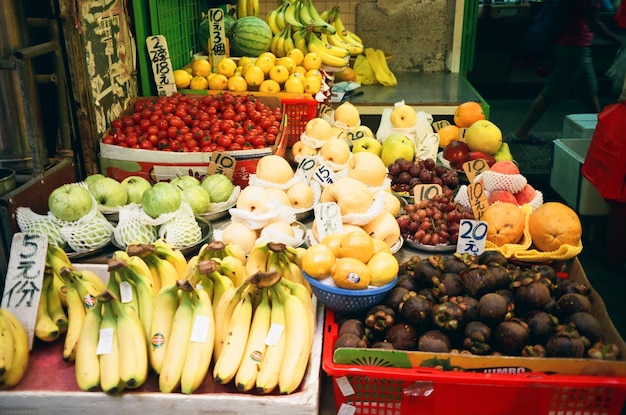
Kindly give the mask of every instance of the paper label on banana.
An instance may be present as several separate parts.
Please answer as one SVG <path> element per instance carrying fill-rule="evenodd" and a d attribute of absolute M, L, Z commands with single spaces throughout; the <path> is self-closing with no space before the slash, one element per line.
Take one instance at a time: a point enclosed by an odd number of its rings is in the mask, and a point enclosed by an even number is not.
<path fill-rule="evenodd" d="M 208 316 L 196 316 L 194 320 L 190 338 L 190 341 L 193 342 L 205 343 L 207 341 L 211 320 Z"/>
<path fill-rule="evenodd" d="M 120 290 L 120 299 L 122 303 L 129 303 L 133 301 L 133 293 L 132 288 L 129 282 L 125 281 L 121 281 L 119 284 Z"/>
<path fill-rule="evenodd" d="M 273 346 L 277 344 L 280 338 L 283 333 L 285 327 L 282 325 L 277 324 L 273 323 L 270 327 L 268 334 L 266 338 L 265 343 L 267 346 Z"/>
<path fill-rule="evenodd" d="M 113 340 L 114 328 L 109 327 L 107 328 L 100 329 L 99 333 L 99 337 L 98 344 L 96 350 L 96 354 L 99 355 L 107 354 L 111 353 L 113 344 Z"/>

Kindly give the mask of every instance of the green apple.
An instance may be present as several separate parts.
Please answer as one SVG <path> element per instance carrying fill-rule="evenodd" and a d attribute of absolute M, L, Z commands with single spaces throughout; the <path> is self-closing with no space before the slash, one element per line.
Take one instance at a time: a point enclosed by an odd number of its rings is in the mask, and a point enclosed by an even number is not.
<path fill-rule="evenodd" d="M 367 137 L 367 136 L 352 141 L 352 152 L 356 153 L 364 151 L 370 152 L 380 156 L 382 152 L 382 144 L 378 140 L 373 137 Z"/>
<path fill-rule="evenodd" d="M 415 148 L 413 142 L 405 136 L 397 133 L 393 133 L 384 140 L 382 145 L 381 158 L 386 167 L 387 166 L 399 158 L 405 159 L 409 161 L 413 161 L 415 154 Z"/>
<path fill-rule="evenodd" d="M 90 212 L 93 206 L 93 198 L 88 189 L 82 186 L 74 184 L 66 184 L 54 189 L 49 196 L 48 201 L 48 205 L 51 213 L 60 220 L 71 222 L 78 220 Z"/>
<path fill-rule="evenodd" d="M 196 186 L 201 184 L 201 182 L 196 178 L 192 176 L 186 175 L 182 175 L 184 176 L 178 176 L 171 180 L 170 183 L 176 187 L 180 189 L 184 189 L 190 186 Z"/>
<path fill-rule="evenodd" d="M 235 187 L 231 180 L 226 175 L 220 174 L 214 174 L 206 176 L 200 184 L 209 192 L 211 203 L 218 203 L 227 201 L 230 197 Z"/>
<path fill-rule="evenodd" d="M 143 209 L 146 214 L 153 218 L 156 218 L 163 214 L 174 212 L 179 209 L 182 200 L 181 191 L 168 182 L 158 182 L 148 189 L 145 190 L 142 196 L 141 203 Z"/>
<path fill-rule="evenodd" d="M 180 190 L 183 201 L 187 203 L 191 208 L 195 216 L 208 210 L 211 203 L 210 196 L 209 192 L 205 188 L 198 184 L 198 185 L 186 187 Z"/>
<path fill-rule="evenodd" d="M 104 177 L 99 178 L 88 185 L 90 193 L 91 193 L 99 204 L 108 207 L 114 207 L 126 205 L 128 199 L 128 195 L 124 186 L 116 180 L 110 177 L 102 176 Z"/>
<path fill-rule="evenodd" d="M 153 186 L 148 180 L 143 177 L 139 176 L 129 176 L 122 180 L 121 184 L 125 187 L 128 197 L 127 203 L 133 203 L 140 204 L 144 191 Z"/>

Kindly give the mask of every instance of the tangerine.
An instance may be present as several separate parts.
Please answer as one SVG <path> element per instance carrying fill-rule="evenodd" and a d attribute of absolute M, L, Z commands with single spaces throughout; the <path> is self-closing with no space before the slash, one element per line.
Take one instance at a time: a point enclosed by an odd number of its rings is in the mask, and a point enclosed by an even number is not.
<path fill-rule="evenodd" d="M 485 119 L 485 115 L 482 107 L 480 103 L 473 101 L 468 101 L 461 104 L 455 109 L 454 114 L 454 123 L 457 127 L 462 128 L 468 128 L 476 121 Z"/>
<path fill-rule="evenodd" d="M 450 143 L 454 141 L 458 141 L 460 138 L 460 128 L 454 124 L 450 124 L 443 127 L 437 132 L 439 136 L 439 147 L 444 148 Z"/>

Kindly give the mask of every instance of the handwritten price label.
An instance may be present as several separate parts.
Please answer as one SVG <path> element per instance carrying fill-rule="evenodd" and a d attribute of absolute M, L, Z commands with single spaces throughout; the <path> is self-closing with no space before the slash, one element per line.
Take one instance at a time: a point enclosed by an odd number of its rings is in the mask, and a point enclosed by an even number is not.
<path fill-rule="evenodd" d="M 315 205 L 314 212 L 315 220 L 319 242 L 326 236 L 330 234 L 342 231 L 343 225 L 339 208 L 335 202 L 328 202 Z"/>
<path fill-rule="evenodd" d="M 470 183 L 475 179 L 475 177 L 484 171 L 489 170 L 489 166 L 485 159 L 478 159 L 472 160 L 467 162 L 462 165 L 463 169 Z"/>
<path fill-rule="evenodd" d="M 317 166 L 317 163 L 314 157 L 309 156 L 305 156 L 301 161 L 297 167 L 295 173 L 295 175 L 303 179 L 305 183 L 309 183 L 312 178 L 314 173 Z"/>
<path fill-rule="evenodd" d="M 417 184 L 413 189 L 413 194 L 416 203 L 423 200 L 430 200 L 443 193 L 442 186 L 437 184 Z"/>
<path fill-rule="evenodd" d="M 464 219 L 460 221 L 459 232 L 459 238 L 457 244 L 457 253 L 467 253 L 473 255 L 479 255 L 484 251 L 488 226 L 487 222 Z"/>
<path fill-rule="evenodd" d="M 469 201 L 472 208 L 472 211 L 476 219 L 481 219 L 488 204 L 487 198 L 483 184 L 480 182 L 471 183 L 467 188 Z"/>
<path fill-rule="evenodd" d="M 322 187 L 326 186 L 335 182 L 335 173 L 331 169 L 324 165 L 321 165 L 314 170 L 313 178 L 320 183 Z"/>
<path fill-rule="evenodd" d="M 224 153 L 216 152 L 218 153 L 213 152 L 207 170 L 207 175 L 216 174 L 223 174 L 232 179 L 235 170 L 236 162 L 235 158 Z"/>
<path fill-rule="evenodd" d="M 224 11 L 220 8 L 212 8 L 208 11 L 210 39 L 209 40 L 208 49 L 210 54 L 214 72 L 216 72 L 219 62 L 223 59 L 228 56 L 227 38 L 224 25 Z"/>
<path fill-rule="evenodd" d="M 173 69 L 171 63 L 166 38 L 161 35 L 156 35 L 150 36 L 146 39 L 146 44 L 152 65 L 153 74 L 157 90 L 157 94 L 160 96 L 170 96 L 177 92 L 173 74 Z"/>

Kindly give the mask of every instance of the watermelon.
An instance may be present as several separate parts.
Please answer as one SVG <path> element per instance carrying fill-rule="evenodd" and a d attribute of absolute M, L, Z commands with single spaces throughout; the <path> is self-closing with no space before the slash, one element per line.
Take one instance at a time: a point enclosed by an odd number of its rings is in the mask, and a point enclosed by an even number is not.
<path fill-rule="evenodd" d="M 231 56 L 243 56 L 256 57 L 264 52 L 269 51 L 273 35 L 269 25 L 261 18 L 254 16 L 248 16 L 237 19 L 232 25 L 228 35 L 230 42 Z"/>
<path fill-rule="evenodd" d="M 210 38 L 209 23 L 208 14 L 202 13 L 203 17 L 198 28 L 198 40 L 201 46 L 203 51 L 208 54 L 208 43 Z M 227 35 L 236 19 L 233 15 L 234 9 L 232 11 L 224 15 L 224 30 Z"/>

